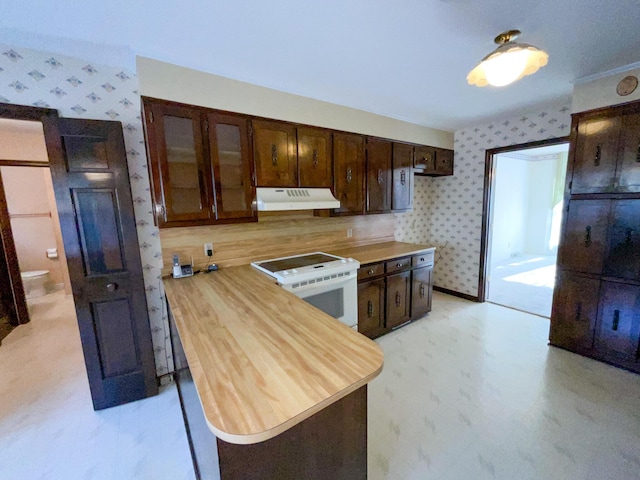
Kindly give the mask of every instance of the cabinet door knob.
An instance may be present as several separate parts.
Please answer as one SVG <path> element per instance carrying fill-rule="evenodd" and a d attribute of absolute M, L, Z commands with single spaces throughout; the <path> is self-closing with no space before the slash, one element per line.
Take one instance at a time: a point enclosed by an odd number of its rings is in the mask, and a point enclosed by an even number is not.
<path fill-rule="evenodd" d="M 591 243 L 591 233 L 592 227 L 590 226 L 586 226 L 585 231 L 585 236 L 584 243 L 585 247 L 590 247 Z"/>
<path fill-rule="evenodd" d="M 614 310 L 613 320 L 612 325 L 612 329 L 613 331 L 617 331 L 619 326 L 619 322 L 620 312 L 619 310 Z"/>
<path fill-rule="evenodd" d="M 599 166 L 600 165 L 601 155 L 601 148 L 599 144 L 597 147 L 596 145 L 596 151 L 594 159 L 594 164 L 595 166 Z"/>
<path fill-rule="evenodd" d="M 379 185 L 381 185 L 383 184 L 382 169 L 378 169 L 377 177 L 377 181 Z"/>
<path fill-rule="evenodd" d="M 110 292 L 114 292 L 118 287 L 118 284 L 116 283 L 109 283 L 106 285 L 106 289 Z"/>
<path fill-rule="evenodd" d="M 395 301 L 396 306 L 399 307 L 401 304 L 401 296 L 399 292 L 396 292 Z"/>
<path fill-rule="evenodd" d="M 404 265 L 402 263 L 397 263 L 397 268 L 400 268 Z"/>
<path fill-rule="evenodd" d="M 419 293 L 420 298 L 424 298 L 425 295 L 425 291 L 424 284 L 420 284 Z"/>
<path fill-rule="evenodd" d="M 317 149 L 314 149 L 313 152 L 313 168 L 317 168 L 318 164 L 318 156 Z"/>
<path fill-rule="evenodd" d="M 406 181 L 406 175 L 405 170 L 401 170 L 400 177 L 400 179 L 401 185 L 405 185 Z"/>
<path fill-rule="evenodd" d="M 347 167 L 346 172 L 346 179 L 347 183 L 350 183 L 352 179 L 352 171 L 351 167 Z"/>
<path fill-rule="evenodd" d="M 278 158 L 277 148 L 275 144 L 272 144 L 271 152 L 272 156 L 272 164 L 273 166 L 277 166 Z"/>

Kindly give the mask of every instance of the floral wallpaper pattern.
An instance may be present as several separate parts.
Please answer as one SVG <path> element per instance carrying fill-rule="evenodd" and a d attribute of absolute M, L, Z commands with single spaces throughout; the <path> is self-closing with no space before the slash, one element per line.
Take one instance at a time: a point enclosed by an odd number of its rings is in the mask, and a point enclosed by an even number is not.
<path fill-rule="evenodd" d="M 396 240 L 432 245 L 437 248 L 434 272 L 434 284 L 440 287 L 477 297 L 479 276 L 484 181 L 485 153 L 487 149 L 520 144 L 570 135 L 571 111 L 569 104 L 558 104 L 534 113 L 523 113 L 518 116 L 456 131 L 454 139 L 454 176 L 438 178 L 415 177 L 414 212 L 396 215 Z"/>
<path fill-rule="evenodd" d="M 152 336 L 157 375 L 161 376 L 173 370 L 173 364 L 166 311 L 161 283 L 162 256 L 158 229 L 154 226 L 140 108 L 138 82 L 135 73 L 119 68 L 87 62 L 80 59 L 39 51 L 0 44 L 0 102 L 54 108 L 63 117 L 105 120 L 116 120 L 122 122 L 134 206 Z"/>

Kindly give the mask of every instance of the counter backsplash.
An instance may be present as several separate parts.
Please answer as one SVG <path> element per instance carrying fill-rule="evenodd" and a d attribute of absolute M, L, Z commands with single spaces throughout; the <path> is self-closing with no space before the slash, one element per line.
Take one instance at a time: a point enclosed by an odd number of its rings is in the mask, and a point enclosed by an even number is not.
<path fill-rule="evenodd" d="M 347 217 L 314 217 L 312 212 L 260 212 L 258 222 L 226 225 L 190 227 L 160 229 L 163 261 L 163 275 L 171 274 L 172 256 L 178 253 L 181 263 L 188 263 L 192 255 L 195 268 L 205 267 L 210 261 L 204 254 L 203 245 L 210 242 L 214 243 L 214 254 L 211 260 L 223 268 L 236 265 L 247 264 L 254 260 L 274 258 L 300 252 L 331 250 L 394 240 L 395 218 L 393 214 L 370 215 Z M 348 237 L 349 228 L 352 232 L 352 236 Z"/>

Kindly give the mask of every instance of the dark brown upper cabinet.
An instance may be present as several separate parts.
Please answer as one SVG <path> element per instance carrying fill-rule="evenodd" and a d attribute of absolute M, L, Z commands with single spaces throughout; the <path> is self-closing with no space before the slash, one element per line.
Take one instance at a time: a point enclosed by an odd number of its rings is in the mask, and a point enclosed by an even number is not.
<path fill-rule="evenodd" d="M 222 114 L 203 108 L 143 97 L 146 141 L 148 147 L 152 197 L 154 205 L 155 219 L 159 227 L 185 226 L 257 220 L 252 207 L 254 188 L 252 181 L 253 165 L 249 138 L 248 119 L 240 115 Z"/>
<path fill-rule="evenodd" d="M 256 184 L 261 187 L 298 187 L 297 171 L 298 167 L 298 161 L 296 147 L 296 127 L 282 122 L 255 120 L 252 123 L 255 166 L 257 175 Z"/>
<path fill-rule="evenodd" d="M 332 172 L 333 168 L 332 159 L 332 134 L 330 130 L 315 128 L 302 127 L 304 128 L 297 128 L 297 147 L 298 161 L 299 183 L 299 187 L 320 187 L 331 188 L 333 184 L 333 177 Z"/>
<path fill-rule="evenodd" d="M 393 143 L 392 166 L 392 179 L 393 183 L 392 190 L 392 210 L 399 211 L 411 209 L 413 204 L 413 179 L 412 170 L 414 158 L 414 146 L 400 143 Z"/>
<path fill-rule="evenodd" d="M 613 109 L 595 116 L 578 117 L 573 164 L 573 174 L 571 180 L 571 194 L 594 193 L 629 193 L 640 192 L 640 114 L 619 114 Z"/>
<path fill-rule="evenodd" d="M 211 155 L 215 193 L 215 211 L 217 220 L 234 219 L 249 219 L 253 218 L 252 202 L 255 195 L 255 189 L 252 181 L 253 173 L 251 146 L 249 139 L 249 122 L 247 118 L 238 115 L 214 113 L 207 113 L 206 117 L 209 143 L 209 150 Z"/>
<path fill-rule="evenodd" d="M 391 211 L 392 195 L 392 142 L 385 140 L 370 137 L 367 139 L 366 156 L 367 160 L 366 171 L 366 209 L 367 213 L 383 213 Z"/>
<path fill-rule="evenodd" d="M 334 133 L 333 140 L 334 182 L 334 194 L 341 204 L 340 208 L 334 210 L 333 214 L 364 214 L 364 172 L 365 160 L 364 139 L 362 135 L 343 133 Z"/>
<path fill-rule="evenodd" d="M 420 145 L 415 147 L 414 166 L 415 170 L 415 174 L 426 176 L 448 176 L 453 175 L 453 168 L 454 163 L 453 158 L 454 152 L 451 150 L 434 147 Z"/>

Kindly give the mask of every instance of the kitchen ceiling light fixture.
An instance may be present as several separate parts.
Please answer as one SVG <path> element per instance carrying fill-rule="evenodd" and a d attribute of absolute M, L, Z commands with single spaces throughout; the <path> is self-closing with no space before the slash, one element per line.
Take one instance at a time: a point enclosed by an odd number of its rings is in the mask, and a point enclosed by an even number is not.
<path fill-rule="evenodd" d="M 547 64 L 548 60 L 548 54 L 534 46 L 522 43 L 513 42 L 520 34 L 520 30 L 509 30 L 498 35 L 493 41 L 500 46 L 481 60 L 481 61 L 467 76 L 468 84 L 480 87 L 488 85 L 497 86 L 506 86 L 527 75 L 531 75 Z"/>

